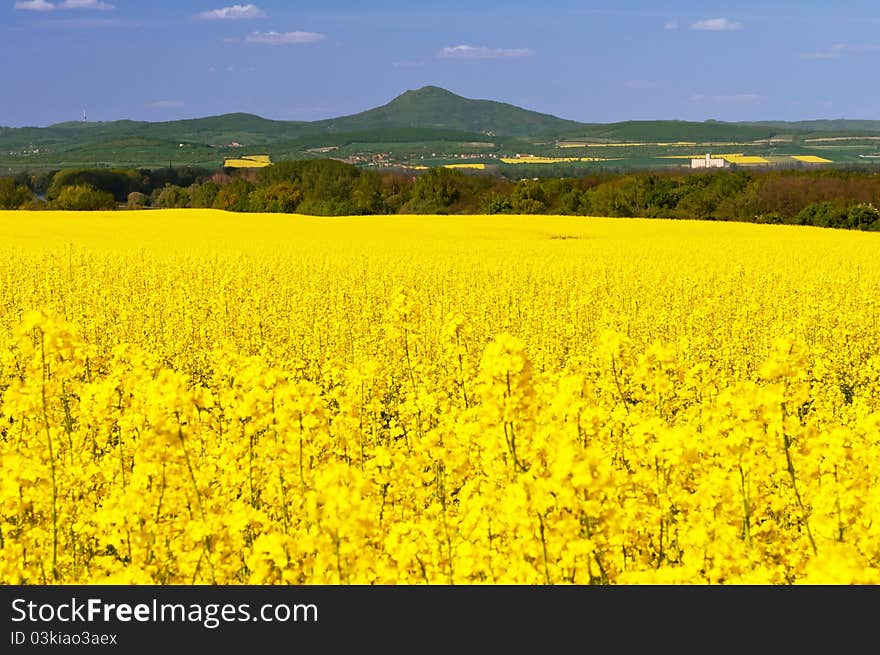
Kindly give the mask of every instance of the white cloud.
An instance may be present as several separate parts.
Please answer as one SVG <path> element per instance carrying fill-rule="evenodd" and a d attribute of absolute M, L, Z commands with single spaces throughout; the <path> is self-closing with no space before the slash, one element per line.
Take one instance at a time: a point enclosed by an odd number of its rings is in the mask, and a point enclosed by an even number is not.
<path fill-rule="evenodd" d="M 83 9 L 110 10 L 115 9 L 115 6 L 101 1 L 102 0 L 66 0 L 58 5 L 58 9 Z"/>
<path fill-rule="evenodd" d="M 880 50 L 880 45 L 861 45 L 839 44 L 835 44 L 825 50 L 810 52 L 801 54 L 801 58 L 806 59 L 838 59 L 847 55 L 869 52 L 875 52 Z"/>
<path fill-rule="evenodd" d="M 182 101 L 178 100 L 159 100 L 154 102 L 149 105 L 154 108 L 179 108 L 184 106 L 186 104 Z"/>
<path fill-rule="evenodd" d="M 249 19 L 265 17 L 266 13 L 254 4 L 249 4 L 245 5 L 235 5 L 218 9 L 203 12 L 196 15 L 196 18 L 204 20 L 226 20 Z"/>
<path fill-rule="evenodd" d="M 764 96 L 754 93 L 739 93 L 741 94 L 719 95 L 715 95 L 695 94 L 689 97 L 692 102 L 725 104 L 734 103 L 748 103 L 763 100 Z"/>
<path fill-rule="evenodd" d="M 672 21 L 667 21 L 663 26 L 665 30 L 675 30 L 679 28 L 679 24 L 677 20 L 670 20 Z"/>
<path fill-rule="evenodd" d="M 698 21 L 690 25 L 690 30 L 713 31 L 738 31 L 744 29 L 744 25 L 742 23 L 730 20 L 722 17 L 723 18 L 714 18 Z"/>
<path fill-rule="evenodd" d="M 844 54 L 848 47 L 844 44 L 835 44 L 828 49 L 823 51 L 817 51 L 809 53 L 802 53 L 800 58 L 809 59 L 838 59 Z"/>
<path fill-rule="evenodd" d="M 14 4 L 15 9 L 46 12 L 56 10 L 90 9 L 93 10 L 111 10 L 116 9 L 114 5 L 98 0 L 64 0 L 57 4 L 49 2 L 46 0 L 19 0 Z"/>
<path fill-rule="evenodd" d="M 481 46 L 461 45 L 445 47 L 437 53 L 437 58 L 478 59 L 513 58 L 529 56 L 535 53 L 527 48 L 515 48 L 511 49 L 499 48 L 490 48 Z"/>
<path fill-rule="evenodd" d="M 248 43 L 262 44 L 276 46 L 281 45 L 310 43 L 322 40 L 327 37 L 325 34 L 303 31 L 295 31 L 282 33 L 271 31 L 269 32 L 253 32 L 247 35 L 244 40 Z"/>
<path fill-rule="evenodd" d="M 15 3 L 14 8 L 19 10 L 38 11 L 42 12 L 45 11 L 52 11 L 56 6 L 45 0 L 23 0 Z"/>

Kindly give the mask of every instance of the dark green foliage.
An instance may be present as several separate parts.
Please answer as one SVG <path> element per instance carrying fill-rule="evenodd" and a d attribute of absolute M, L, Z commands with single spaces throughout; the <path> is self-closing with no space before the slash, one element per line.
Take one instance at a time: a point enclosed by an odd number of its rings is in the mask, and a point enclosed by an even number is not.
<path fill-rule="evenodd" d="M 760 214 L 755 217 L 754 222 L 761 224 L 780 224 L 784 223 L 783 217 L 780 214 L 773 212 L 766 214 Z"/>
<path fill-rule="evenodd" d="M 860 203 L 849 208 L 847 216 L 847 227 L 851 229 L 869 230 L 874 231 L 880 229 L 880 212 L 873 204 L 865 203 Z"/>
<path fill-rule="evenodd" d="M 333 216 L 356 215 L 358 211 L 357 205 L 351 200 L 321 199 L 312 197 L 303 201 L 297 208 L 298 213 L 315 216 Z"/>
<path fill-rule="evenodd" d="M 207 181 L 203 183 L 194 185 L 189 188 L 190 198 L 190 207 L 197 208 L 212 208 L 220 187 L 218 184 L 212 181 Z"/>
<path fill-rule="evenodd" d="M 50 209 L 50 205 L 44 200 L 35 197 L 22 205 L 19 209 L 23 210 L 34 211 L 41 211 L 45 210 Z"/>
<path fill-rule="evenodd" d="M 54 207 L 69 188 L 61 204 L 71 208 L 112 208 L 113 193 L 104 188 L 101 201 L 94 199 L 94 186 L 68 183 L 75 179 L 92 179 L 108 182 L 114 190 L 121 181 L 139 182 L 149 188 L 161 179 L 194 180 L 188 189 L 170 182 L 152 192 L 155 207 L 211 207 L 233 211 L 290 212 L 326 216 L 360 214 L 429 213 L 433 214 L 506 213 L 693 219 L 792 224 L 863 230 L 880 230 L 880 174 L 868 171 L 816 170 L 767 171 L 763 170 L 679 171 L 615 174 L 606 172 L 567 178 L 526 178 L 513 182 L 491 172 L 436 167 L 423 173 L 373 171 L 329 158 L 280 162 L 259 170 L 238 171 L 233 175 L 213 174 L 210 179 L 199 169 L 150 171 L 82 171 L 56 173 L 50 186 L 56 193 Z M 34 205 L 26 185 L 36 183 L 34 178 L 24 175 L 0 183 L 0 202 L 5 206 Z M 126 199 L 141 207 L 144 192 L 132 191 Z"/>
<path fill-rule="evenodd" d="M 72 186 L 63 186 L 58 194 L 50 204 L 51 208 L 60 210 L 77 211 L 111 210 L 116 208 L 116 202 L 112 194 L 87 185 L 76 185 Z"/>
<path fill-rule="evenodd" d="M 149 193 L 157 189 L 161 189 L 168 185 L 187 187 L 209 178 L 213 172 L 207 169 L 190 167 L 176 167 L 174 168 L 163 168 L 139 171 L 144 178 L 146 187 L 145 192 Z"/>
<path fill-rule="evenodd" d="M 144 191 L 147 186 L 146 182 L 136 170 L 90 169 L 67 169 L 55 174 L 47 192 L 47 197 L 50 201 L 56 199 L 65 187 L 85 185 L 109 193 L 119 202 L 126 202 L 129 194 L 134 191 Z"/>
<path fill-rule="evenodd" d="M 673 196 L 678 194 L 678 200 L 675 204 L 667 205 L 668 209 L 675 209 L 675 212 L 665 215 L 684 217 L 694 216 L 707 219 L 715 219 L 719 218 L 720 211 L 725 200 L 736 196 L 748 186 L 748 178 L 743 172 L 718 172 L 690 174 L 686 176 L 683 185 L 671 192 Z"/>
<path fill-rule="evenodd" d="M 127 204 L 128 209 L 142 209 L 150 204 L 150 198 L 146 194 L 139 192 L 133 192 L 128 195 Z"/>
<path fill-rule="evenodd" d="M 511 195 L 512 212 L 518 214 L 535 214 L 546 213 L 547 207 L 547 196 L 544 190 L 544 186 L 540 181 L 524 180 L 516 184 Z"/>
<path fill-rule="evenodd" d="M 297 209 L 301 213 L 327 216 L 363 213 L 354 195 L 354 183 L 360 175 L 360 171 L 355 166 L 334 160 L 325 159 L 282 162 L 260 170 L 257 174 L 257 185 L 264 186 L 287 182 L 302 190 L 303 198 Z"/>
<path fill-rule="evenodd" d="M 384 201 L 383 184 L 381 175 L 372 171 L 368 171 L 361 174 L 354 182 L 352 193 L 353 199 L 358 209 L 358 214 L 381 214 L 386 213 L 386 206 Z"/>
<path fill-rule="evenodd" d="M 841 228 L 865 230 L 874 230 L 878 227 L 877 223 L 880 213 L 871 203 L 861 203 L 848 206 L 839 201 L 833 202 L 827 201 L 819 203 L 812 203 L 799 212 L 795 219 L 796 224 L 824 227 Z"/>
<path fill-rule="evenodd" d="M 349 164 L 333 160 L 321 160 L 305 161 L 300 169 L 300 182 L 305 192 L 305 199 L 309 201 L 331 201 L 344 204 L 350 202 L 352 195 L 353 182 L 360 174 L 360 170 Z"/>
<path fill-rule="evenodd" d="M 623 217 L 635 215 L 635 208 L 637 199 L 636 186 L 634 180 L 628 176 L 620 179 L 609 181 L 590 189 L 585 195 L 584 204 L 589 214 L 596 216 L 606 216 Z"/>
<path fill-rule="evenodd" d="M 297 183 L 302 181 L 302 169 L 310 162 L 304 161 L 282 161 L 270 166 L 257 170 L 257 185 L 269 185 L 281 182 L 290 182 Z"/>
<path fill-rule="evenodd" d="M 15 180 L 7 178 L 0 178 L 0 209 L 10 210 L 19 208 L 33 199 L 33 194 L 28 187 L 20 184 L 16 184 Z"/>
<path fill-rule="evenodd" d="M 238 179 L 221 187 L 215 199 L 213 206 L 216 209 L 220 209 L 229 211 L 244 212 L 249 211 L 249 195 L 254 188 L 253 183 L 242 179 Z"/>
<path fill-rule="evenodd" d="M 252 212 L 293 213 L 303 198 L 302 190 L 292 182 L 279 182 L 268 186 L 257 187 L 249 195 L 248 210 Z"/>
<path fill-rule="evenodd" d="M 504 195 L 496 194 L 491 195 L 483 205 L 482 212 L 488 214 L 499 214 L 512 213 L 513 209 L 513 206 L 510 198 Z"/>
<path fill-rule="evenodd" d="M 190 193 L 184 188 L 179 186 L 168 184 L 163 189 L 154 191 L 154 195 L 153 205 L 160 208 L 185 208 L 189 206 L 190 198 Z"/>
<path fill-rule="evenodd" d="M 413 186 L 410 199 L 402 209 L 403 213 L 440 214 L 448 213 L 449 208 L 460 198 L 460 187 L 466 175 L 460 171 L 443 168 L 434 168 L 417 178 Z"/>

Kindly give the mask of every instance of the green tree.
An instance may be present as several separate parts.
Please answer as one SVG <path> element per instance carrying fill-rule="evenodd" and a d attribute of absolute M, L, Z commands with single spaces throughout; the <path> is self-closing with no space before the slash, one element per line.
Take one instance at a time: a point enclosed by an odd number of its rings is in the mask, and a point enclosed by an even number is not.
<path fill-rule="evenodd" d="M 220 188 L 214 202 L 213 207 L 216 209 L 239 212 L 247 212 L 249 209 L 249 194 L 255 189 L 254 185 L 246 180 L 238 179 L 230 183 L 225 185 Z"/>
<path fill-rule="evenodd" d="M 512 212 L 519 214 L 536 214 L 545 213 L 547 209 L 547 196 L 543 184 L 537 180 L 521 180 L 514 188 L 511 196 Z"/>
<path fill-rule="evenodd" d="M 190 200 L 190 207 L 197 208 L 212 208 L 220 188 L 218 184 L 212 181 L 207 181 L 198 185 L 194 185 L 189 188 Z"/>
<path fill-rule="evenodd" d="M 585 204 L 591 214 L 597 216 L 625 217 L 634 216 L 633 209 L 629 203 L 631 199 L 624 188 L 624 183 L 618 179 L 600 184 L 585 193 Z"/>
<path fill-rule="evenodd" d="M 169 184 L 159 191 L 155 199 L 154 205 L 163 208 L 185 208 L 189 206 L 190 196 L 187 190 L 179 186 Z"/>
<path fill-rule="evenodd" d="M 848 222 L 848 215 L 847 211 L 840 203 L 836 202 L 827 201 L 825 202 L 811 203 L 799 212 L 795 218 L 796 224 L 833 228 L 846 227 Z"/>
<path fill-rule="evenodd" d="M 303 198 L 302 190 L 291 182 L 280 182 L 269 186 L 258 187 L 251 191 L 248 200 L 248 211 L 255 212 L 282 213 L 294 213 Z"/>
<path fill-rule="evenodd" d="M 411 198 L 401 210 L 405 213 L 428 214 L 443 214 L 448 213 L 450 207 L 460 198 L 461 190 L 465 185 L 465 174 L 458 170 L 443 168 L 434 168 L 419 176 L 413 185 Z"/>
<path fill-rule="evenodd" d="M 369 214 L 378 214 L 385 213 L 385 208 L 381 176 L 377 173 L 370 171 L 360 175 L 353 183 L 353 199 L 358 209 L 358 213 Z"/>
<path fill-rule="evenodd" d="M 144 191 L 142 178 L 139 172 L 134 170 L 108 169 L 68 169 L 56 173 L 47 191 L 47 197 L 50 201 L 56 199 L 64 187 L 86 185 L 98 190 L 108 192 L 119 202 L 126 202 L 129 193 L 133 191 Z"/>
<path fill-rule="evenodd" d="M 880 213 L 874 205 L 869 203 L 860 203 L 850 207 L 847 216 L 847 227 L 854 229 L 875 231 L 880 227 Z"/>
<path fill-rule="evenodd" d="M 141 209 L 145 207 L 149 204 L 149 198 L 146 194 L 139 192 L 133 192 L 128 195 L 127 206 L 130 209 Z"/>
<path fill-rule="evenodd" d="M 64 186 L 50 205 L 54 209 L 73 211 L 85 211 L 108 210 L 116 208 L 116 202 L 112 194 L 102 190 L 96 189 L 88 185 Z"/>
<path fill-rule="evenodd" d="M 513 204 L 508 196 L 499 194 L 493 194 L 485 201 L 483 208 L 483 213 L 490 214 L 499 214 L 512 213 L 513 209 Z"/>
<path fill-rule="evenodd" d="M 0 178 L 0 209 L 7 209 L 5 210 L 17 209 L 34 199 L 33 193 L 24 185 L 17 185 L 14 180 L 7 178 Z"/>

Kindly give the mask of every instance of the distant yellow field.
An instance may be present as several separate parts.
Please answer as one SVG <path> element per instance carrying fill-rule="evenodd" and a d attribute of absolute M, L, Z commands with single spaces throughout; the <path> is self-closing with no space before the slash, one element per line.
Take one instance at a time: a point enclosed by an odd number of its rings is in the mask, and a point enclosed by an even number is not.
<path fill-rule="evenodd" d="M 527 157 L 517 157 L 499 158 L 504 164 L 549 164 L 571 162 L 589 162 L 612 161 L 612 159 L 592 157 L 546 157 L 531 156 Z"/>
<path fill-rule="evenodd" d="M 464 163 L 460 164 L 447 164 L 443 165 L 444 168 L 459 169 L 473 169 L 482 170 L 486 169 L 487 164 L 483 163 Z"/>
<path fill-rule="evenodd" d="M 880 304 L 880 234 L 802 227 L 713 222 L 545 216 L 404 216 L 316 217 L 195 210 L 0 213 L 0 584 L 704 584 L 880 584 Z"/>
<path fill-rule="evenodd" d="M 751 156 L 739 155 L 733 156 L 729 155 L 725 156 L 720 156 L 725 159 L 730 163 L 735 164 L 741 164 L 745 165 L 752 164 L 768 164 L 769 162 L 766 158 L 758 156 Z"/>
<path fill-rule="evenodd" d="M 271 165 L 271 161 L 269 155 L 250 155 L 237 158 L 232 158 L 224 160 L 224 167 L 231 168 L 261 168 Z"/>
<path fill-rule="evenodd" d="M 710 147 L 741 147 L 748 144 L 737 142 L 690 142 L 680 141 L 678 142 L 639 142 L 617 143 L 598 143 L 576 142 L 560 142 L 556 144 L 558 148 L 595 148 L 612 147 L 617 148 L 658 147 L 693 147 L 697 146 Z"/>
<path fill-rule="evenodd" d="M 833 163 L 831 160 L 817 156 L 809 155 L 805 155 L 803 156 L 792 156 L 793 159 L 803 162 L 808 163 Z"/>

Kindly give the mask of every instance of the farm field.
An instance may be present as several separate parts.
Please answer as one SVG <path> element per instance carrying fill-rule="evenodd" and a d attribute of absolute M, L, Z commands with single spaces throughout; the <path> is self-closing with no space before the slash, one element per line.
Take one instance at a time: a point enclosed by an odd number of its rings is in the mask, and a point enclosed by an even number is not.
<path fill-rule="evenodd" d="M 158 210 L 146 212 L 0 212 L 0 583 L 253 584 L 880 583 L 880 234 L 804 227 L 711 222 L 540 216 L 388 216 L 323 218 L 199 210 Z"/>

